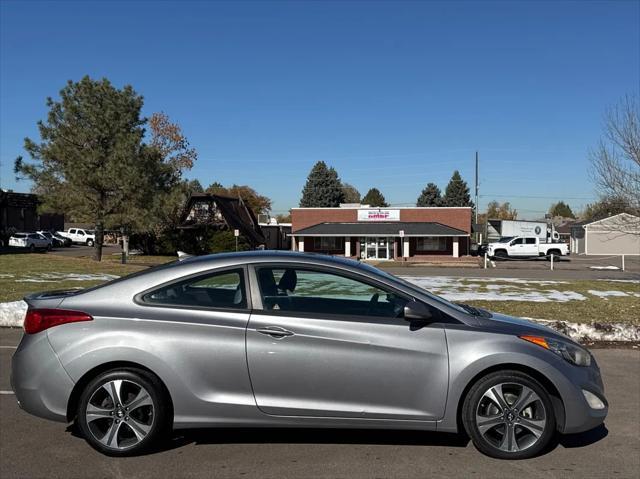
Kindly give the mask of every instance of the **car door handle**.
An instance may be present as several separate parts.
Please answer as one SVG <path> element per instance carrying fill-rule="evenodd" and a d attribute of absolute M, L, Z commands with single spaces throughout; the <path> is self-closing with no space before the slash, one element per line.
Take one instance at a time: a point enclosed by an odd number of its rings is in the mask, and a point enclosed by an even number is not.
<path fill-rule="evenodd" d="M 285 329 L 279 327 L 271 326 L 267 326 L 269 327 L 255 329 L 258 333 L 265 334 L 275 338 L 281 338 L 294 335 L 294 333 Z"/>

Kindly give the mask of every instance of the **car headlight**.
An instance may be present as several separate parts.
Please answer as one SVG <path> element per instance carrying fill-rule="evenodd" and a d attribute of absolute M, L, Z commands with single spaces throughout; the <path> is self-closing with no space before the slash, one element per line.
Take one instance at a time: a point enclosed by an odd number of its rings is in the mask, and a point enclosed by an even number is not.
<path fill-rule="evenodd" d="M 572 343 L 560 340 L 538 336 L 525 335 L 521 335 L 520 338 L 535 344 L 551 351 L 559 355 L 569 362 L 578 366 L 587 367 L 591 365 L 591 356 L 588 351 Z"/>

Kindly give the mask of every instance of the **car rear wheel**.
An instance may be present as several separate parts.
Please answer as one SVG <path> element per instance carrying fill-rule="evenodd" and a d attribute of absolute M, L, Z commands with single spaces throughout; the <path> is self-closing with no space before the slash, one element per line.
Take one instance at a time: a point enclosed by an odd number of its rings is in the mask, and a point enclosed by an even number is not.
<path fill-rule="evenodd" d="M 35 246 L 36 245 L 33 244 L 29 245 L 29 249 L 30 253 L 34 253 L 35 251 Z"/>
<path fill-rule="evenodd" d="M 549 443 L 555 433 L 556 427 L 554 412 L 549 395 L 541 384 L 529 375 L 516 371 L 499 371 L 488 375 L 479 380 L 470 390 L 463 406 L 463 422 L 466 430 L 478 450 L 489 456 L 501 459 L 523 459 L 532 457 L 540 453 Z"/>
<path fill-rule="evenodd" d="M 506 251 L 504 250 L 499 250 L 495 252 L 495 257 L 499 259 L 504 259 L 508 258 L 508 255 Z"/>
<path fill-rule="evenodd" d="M 94 246 L 94 241 L 90 239 L 89 238 L 86 242 L 86 245 L 90 247 Z"/>
<path fill-rule="evenodd" d="M 549 250 L 547 254 L 547 260 L 550 261 L 551 259 L 551 255 L 554 255 L 554 260 L 558 260 L 560 255 L 560 251 L 558 250 Z"/>
<path fill-rule="evenodd" d="M 76 421 L 86 441 L 95 449 L 109 456 L 124 456 L 140 454 L 153 446 L 167 433 L 169 423 L 167 403 L 159 379 L 144 371 L 135 369 L 121 369 L 102 373 L 87 385 L 80 398 Z"/>

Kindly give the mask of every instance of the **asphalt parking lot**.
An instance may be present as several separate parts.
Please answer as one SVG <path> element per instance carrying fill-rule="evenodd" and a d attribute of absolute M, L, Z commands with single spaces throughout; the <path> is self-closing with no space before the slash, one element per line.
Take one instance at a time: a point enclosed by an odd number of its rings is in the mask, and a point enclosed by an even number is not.
<path fill-rule="evenodd" d="M 450 435 L 421 432 L 322 430 L 227 429 L 187 431 L 177 434 L 163 450 L 141 457 L 118 459 L 103 456 L 93 450 L 67 426 L 33 417 L 20 410 L 10 390 L 9 377 L 10 359 L 22 333 L 16 329 L 0 329 L 0 434 L 0 478 L 62 477 L 67 478 L 211 478 L 252 477 L 269 478 L 407 478 L 444 477 L 467 478 L 510 478 L 521 476 L 536 478 L 638 478 L 640 462 L 640 351 L 631 349 L 599 349 L 595 354 L 602 368 L 611 411 L 604 427 L 584 434 L 562 437 L 552 450 L 532 460 L 508 462 L 483 457 L 465 439 Z"/>

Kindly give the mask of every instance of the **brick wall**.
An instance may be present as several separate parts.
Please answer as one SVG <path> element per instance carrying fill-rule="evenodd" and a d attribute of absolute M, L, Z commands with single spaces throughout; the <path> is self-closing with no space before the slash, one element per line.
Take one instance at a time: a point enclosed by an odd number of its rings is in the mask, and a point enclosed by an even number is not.
<path fill-rule="evenodd" d="M 472 214 L 470 208 L 446 208 L 412 208 L 404 209 L 400 208 L 400 221 L 409 222 L 434 222 L 462 230 L 468 233 L 471 233 L 471 226 Z M 293 232 L 307 227 L 326 222 L 357 222 L 357 209 L 341 208 L 323 208 L 321 209 L 292 209 L 291 212 Z"/>

